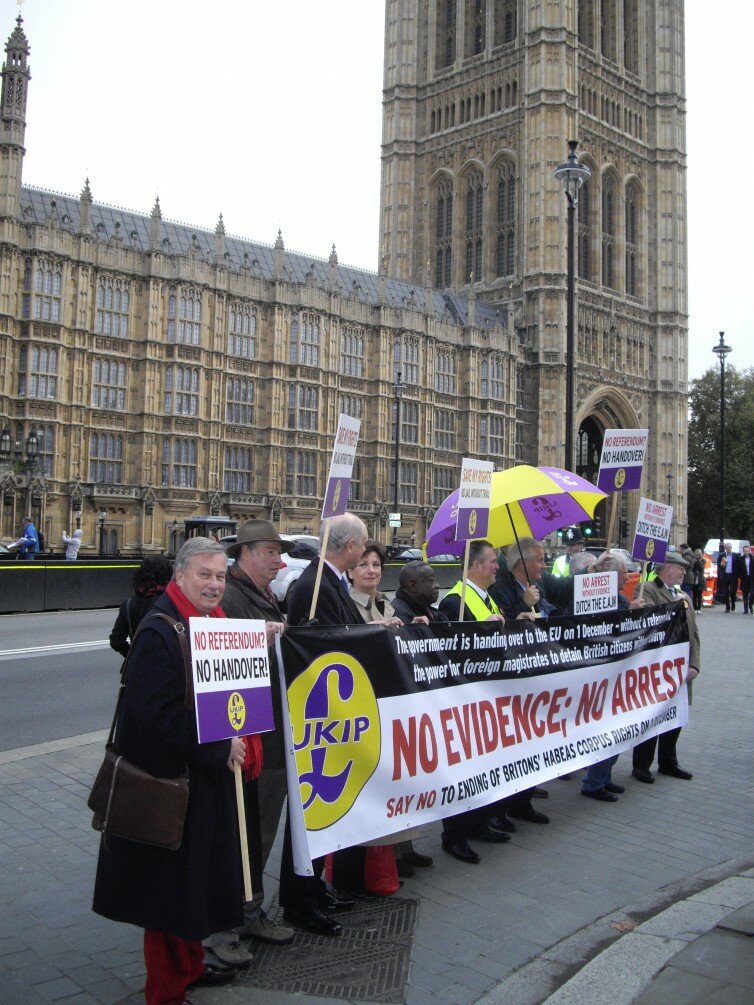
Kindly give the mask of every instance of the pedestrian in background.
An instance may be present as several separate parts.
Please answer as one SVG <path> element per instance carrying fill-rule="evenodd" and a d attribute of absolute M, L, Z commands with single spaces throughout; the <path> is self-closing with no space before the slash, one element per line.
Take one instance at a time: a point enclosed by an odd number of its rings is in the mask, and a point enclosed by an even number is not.
<path fill-rule="evenodd" d="M 81 529 L 76 529 L 70 537 L 65 530 L 62 534 L 62 540 L 66 547 L 65 557 L 66 561 L 76 561 L 78 556 L 79 549 L 81 545 L 83 533 Z"/>
<path fill-rule="evenodd" d="M 109 638 L 110 646 L 125 658 L 128 654 L 130 643 L 141 620 L 160 596 L 164 593 L 173 573 L 172 562 L 163 556 L 151 556 L 144 559 L 139 567 L 134 573 L 132 583 L 135 593 L 122 604 Z"/>
<path fill-rule="evenodd" d="M 39 534 L 30 516 L 23 519 L 23 528 L 21 537 L 11 544 L 8 548 L 17 548 L 19 556 L 26 561 L 34 561 L 36 556 L 40 550 L 40 545 Z"/>

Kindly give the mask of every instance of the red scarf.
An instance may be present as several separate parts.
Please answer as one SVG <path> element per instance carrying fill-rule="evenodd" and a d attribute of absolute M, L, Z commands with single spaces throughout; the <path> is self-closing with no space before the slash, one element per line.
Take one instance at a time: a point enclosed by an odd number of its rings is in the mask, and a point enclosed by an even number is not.
<path fill-rule="evenodd" d="M 261 740 L 259 734 L 251 734 L 243 737 L 246 749 L 244 762 L 242 767 L 246 780 L 253 780 L 260 774 L 263 764 L 263 753 Z M 182 619 L 186 622 L 192 617 L 203 617 L 202 613 L 196 608 L 181 590 L 175 581 L 171 580 L 165 592 Z M 208 613 L 210 618 L 226 618 L 227 616 L 220 606 L 216 606 Z"/>

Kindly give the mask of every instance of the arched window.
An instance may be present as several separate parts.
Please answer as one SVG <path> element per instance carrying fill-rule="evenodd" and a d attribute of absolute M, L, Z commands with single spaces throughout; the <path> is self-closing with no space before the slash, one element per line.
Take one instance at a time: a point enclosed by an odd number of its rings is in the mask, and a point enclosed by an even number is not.
<path fill-rule="evenodd" d="M 452 182 L 448 179 L 443 179 L 436 188 L 435 241 L 435 285 L 439 288 L 450 286 L 452 282 L 452 239 L 453 203 Z"/>
<path fill-rule="evenodd" d="M 579 0 L 578 13 L 578 39 L 581 44 L 591 49 L 595 49 L 594 40 L 594 0 Z"/>
<path fill-rule="evenodd" d="M 482 53 L 486 43 L 486 27 L 487 5 L 486 0 L 466 0 L 465 17 L 465 35 L 464 56 L 469 57 Z"/>
<path fill-rule="evenodd" d="M 254 412 L 254 385 L 252 381 L 236 377 L 228 377 L 226 385 L 226 422 L 247 427 L 252 425 Z"/>
<path fill-rule="evenodd" d="M 591 244 L 592 237 L 590 223 L 592 189 L 590 182 L 585 182 L 579 192 L 578 210 L 577 237 L 578 260 L 577 267 L 579 277 L 589 281 L 593 279 L 592 273 Z"/>
<path fill-rule="evenodd" d="M 242 446 L 226 446 L 224 450 L 224 473 L 223 477 L 224 491 L 233 494 L 249 494 L 252 489 L 252 453 L 251 448 Z"/>
<path fill-rule="evenodd" d="M 89 480 L 101 484 L 121 484 L 123 480 L 123 436 L 116 434 L 100 432 L 94 432 L 90 434 L 89 453 Z"/>
<path fill-rule="evenodd" d="M 636 184 L 630 183 L 626 190 L 625 213 L 625 237 L 626 259 L 625 263 L 626 279 L 626 294 L 636 297 L 640 296 L 638 266 L 639 226 L 639 192 Z"/>
<path fill-rule="evenodd" d="M 124 338 L 127 336 L 127 329 L 130 300 L 130 281 L 107 276 L 102 276 L 98 282 L 95 322 L 95 333 Z"/>
<path fill-rule="evenodd" d="M 514 166 L 512 162 L 505 160 L 498 169 L 497 178 L 497 223 L 496 246 L 496 277 L 513 275 L 515 271 L 515 232 L 516 210 L 516 184 Z"/>
<path fill-rule="evenodd" d="M 232 301 L 228 313 L 228 352 L 232 357 L 251 359 L 256 358 L 256 346 L 257 312 L 255 306 L 239 301 Z"/>
<path fill-rule="evenodd" d="M 603 56 L 613 62 L 617 62 L 616 33 L 616 19 L 615 0 L 601 0 L 600 17 L 601 21 L 600 25 L 601 33 L 601 51 Z"/>
<path fill-rule="evenodd" d="M 494 15 L 494 45 L 497 46 L 514 41 L 517 34 L 517 0 L 495 0 Z"/>
<path fill-rule="evenodd" d="M 466 185 L 465 230 L 466 255 L 464 283 L 481 281 L 483 277 L 483 179 L 480 171 L 473 170 L 467 176 Z"/>
<path fill-rule="evenodd" d="M 613 289 L 615 284 L 614 259 L 615 230 L 616 224 L 615 216 L 616 204 L 616 188 L 613 178 L 609 175 L 604 176 L 602 190 L 602 285 Z"/>
<path fill-rule="evenodd" d="M 639 32 L 637 0 L 624 0 L 623 9 L 624 55 L 624 61 L 625 69 L 634 74 L 639 74 Z"/>
<path fill-rule="evenodd" d="M 189 417 L 198 415 L 199 382 L 199 368 L 177 365 L 169 365 L 166 372 L 164 403 L 166 415 L 176 415 Z"/>
<path fill-rule="evenodd" d="M 456 6 L 456 0 L 438 0 L 437 9 L 435 45 L 435 68 L 439 69 L 453 64 L 455 60 Z"/>

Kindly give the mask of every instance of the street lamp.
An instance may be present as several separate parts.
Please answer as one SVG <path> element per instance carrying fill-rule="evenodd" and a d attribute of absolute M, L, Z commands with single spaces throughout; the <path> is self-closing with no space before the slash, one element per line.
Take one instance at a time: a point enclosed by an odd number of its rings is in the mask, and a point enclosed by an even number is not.
<path fill-rule="evenodd" d="M 402 374 L 399 370 L 393 387 L 396 409 L 394 463 L 394 506 L 393 513 L 397 514 L 399 510 L 399 461 L 400 439 L 401 409 L 401 401 L 404 388 L 402 381 Z M 393 544 L 395 544 L 397 539 L 397 526 L 393 526 Z"/>
<path fill-rule="evenodd" d="M 668 471 L 666 475 L 667 483 L 667 503 L 670 507 L 671 503 L 671 486 L 673 478 L 673 475 L 671 471 Z"/>
<path fill-rule="evenodd" d="M 724 551 L 725 523 L 725 358 L 733 349 L 724 343 L 724 332 L 719 332 L 719 343 L 713 347 L 712 351 L 717 355 L 720 363 L 720 454 L 719 497 L 720 523 L 720 532 L 719 549 L 721 555 Z"/>
<path fill-rule="evenodd" d="M 105 551 L 105 533 L 104 528 L 107 515 L 107 511 L 104 509 L 100 510 L 98 515 L 99 529 L 99 556 L 103 558 Z"/>
<path fill-rule="evenodd" d="M 591 176 L 591 171 L 587 166 L 579 164 L 576 159 L 577 140 L 569 140 L 569 154 L 567 162 L 558 166 L 554 173 L 555 178 L 562 183 L 568 204 L 567 211 L 567 307 L 566 330 L 566 392 L 565 470 L 572 470 L 573 458 L 574 375 L 574 342 L 575 254 L 575 211 L 578 204 L 578 194 L 581 187 Z"/>

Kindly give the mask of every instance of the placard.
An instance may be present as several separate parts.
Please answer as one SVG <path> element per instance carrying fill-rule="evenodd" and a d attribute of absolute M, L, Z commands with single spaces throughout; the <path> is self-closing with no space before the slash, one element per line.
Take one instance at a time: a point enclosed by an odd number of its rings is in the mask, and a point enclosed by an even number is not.
<path fill-rule="evenodd" d="M 598 488 L 607 493 L 639 489 L 649 433 L 648 429 L 607 429 L 604 434 L 600 466 L 597 483 Z"/>
<path fill-rule="evenodd" d="M 260 620 L 191 617 L 189 621 L 191 656 L 198 738 L 203 743 L 272 730 L 274 726 L 267 641 L 265 622 Z"/>
<path fill-rule="evenodd" d="M 488 534 L 490 505 L 492 486 L 493 462 L 463 457 L 455 537 L 456 541 L 464 540 L 483 539 Z"/>
<path fill-rule="evenodd" d="M 640 561 L 651 561 L 657 563 L 662 563 L 666 557 L 673 515 L 673 506 L 641 497 L 632 551 L 632 557 Z"/>
<path fill-rule="evenodd" d="M 578 615 L 593 614 L 599 614 L 618 609 L 618 572 L 614 571 L 578 574 L 573 576 L 574 596 L 574 614 Z"/>
<path fill-rule="evenodd" d="M 350 483 L 352 475 L 355 456 L 360 431 L 361 421 L 341 412 L 339 419 L 331 461 L 322 513 L 322 519 L 328 518 L 344 514 L 347 507 Z"/>

